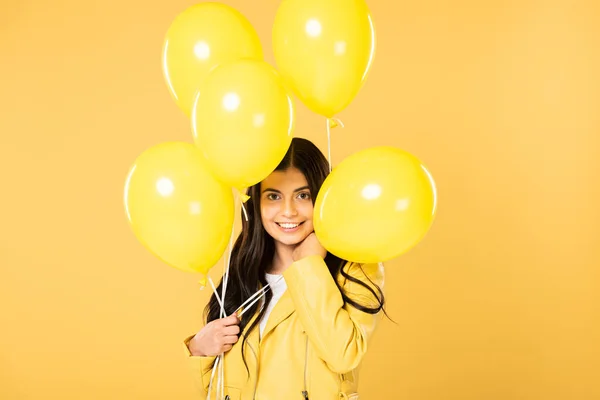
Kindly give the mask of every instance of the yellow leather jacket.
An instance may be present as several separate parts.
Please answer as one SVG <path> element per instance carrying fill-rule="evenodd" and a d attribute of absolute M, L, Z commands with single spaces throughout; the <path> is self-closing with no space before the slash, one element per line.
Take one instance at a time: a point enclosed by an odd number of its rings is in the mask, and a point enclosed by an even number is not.
<path fill-rule="evenodd" d="M 318 256 L 310 256 L 292 264 L 284 273 L 287 289 L 272 310 L 261 338 L 257 327 L 250 334 L 245 344 L 245 355 L 248 371 L 242 359 L 242 337 L 225 356 L 225 393 L 231 400 L 312 400 L 357 399 L 358 370 L 367 349 L 367 344 L 382 314 L 372 315 L 360 311 L 348 304 L 344 306 L 342 297 L 323 259 Z M 204 398 L 207 394 L 211 373 L 210 366 L 215 357 L 191 356 L 187 345 L 192 336 L 184 340 L 184 346 L 195 381 Z M 348 263 L 344 268 L 347 273 L 371 286 L 369 279 L 383 289 L 384 271 L 378 264 L 359 264 Z M 360 304 L 372 307 L 378 305 L 376 299 L 367 289 L 340 276 L 339 281 L 349 296 Z M 213 381 L 211 399 L 216 399 L 215 394 L 217 384 L 216 375 Z"/>

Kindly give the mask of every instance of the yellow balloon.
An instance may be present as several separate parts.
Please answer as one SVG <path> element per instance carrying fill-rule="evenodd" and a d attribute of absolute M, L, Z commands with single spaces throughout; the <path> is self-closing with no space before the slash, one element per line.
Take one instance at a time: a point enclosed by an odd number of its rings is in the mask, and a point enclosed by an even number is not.
<path fill-rule="evenodd" d="M 276 14 L 272 36 L 274 53 L 277 65 L 286 82 L 309 109 L 327 117 L 331 117 L 342 110 L 354 99 L 364 82 L 373 60 L 375 48 L 375 32 L 369 10 L 364 0 L 283 0 L 280 5 Z"/>
<path fill-rule="evenodd" d="M 162 60 L 163 74 L 170 92 L 177 104 L 187 116 L 191 116 L 191 109 L 196 91 L 201 83 L 215 66 L 243 58 L 263 60 L 262 48 L 257 34 L 251 24 L 242 14 L 232 7 L 218 3 L 207 2 L 194 5 L 188 8 L 176 17 L 168 29 L 164 43 Z"/>
<path fill-rule="evenodd" d="M 155 146 L 145 151 L 136 159 L 127 176 L 124 193 L 124 202 L 127 218 L 137 238 L 149 251 L 169 265 L 185 271 L 206 274 L 211 267 L 218 262 L 228 243 L 234 220 L 234 207 L 232 190 L 219 181 L 210 173 L 199 150 L 192 143 L 174 142 L 166 142 Z"/>
<path fill-rule="evenodd" d="M 360 263 L 371 263 L 387 261 L 404 253 L 416 245 L 426 235 L 435 217 L 437 200 L 435 184 L 431 175 L 416 157 L 402 150 L 392 147 L 374 147 L 354 154 L 342 161 L 326 179 L 318 194 L 315 205 L 314 220 L 315 232 L 319 240 L 326 249 L 341 258 Z"/>
<path fill-rule="evenodd" d="M 201 149 L 212 171 L 221 181 L 235 188 L 240 189 L 256 184 L 269 175 L 277 166 L 284 156 L 291 143 L 294 117 L 294 110 L 292 102 L 277 71 L 264 61 L 241 60 L 225 65 L 219 66 L 211 73 L 198 92 L 192 115 L 192 129 L 196 145 Z"/>

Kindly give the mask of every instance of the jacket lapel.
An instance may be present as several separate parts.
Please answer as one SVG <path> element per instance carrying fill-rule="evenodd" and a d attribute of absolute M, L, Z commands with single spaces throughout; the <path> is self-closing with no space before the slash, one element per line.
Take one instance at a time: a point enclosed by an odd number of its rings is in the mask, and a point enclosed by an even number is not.
<path fill-rule="evenodd" d="M 254 351 L 258 352 L 259 338 L 259 327 L 257 326 L 248 336 L 246 342 L 251 345 Z M 248 326 L 252 325 L 253 323 L 256 319 L 258 315 L 256 312 L 247 325 Z"/>
<path fill-rule="evenodd" d="M 269 316 L 263 333 L 261 339 L 262 342 L 266 336 L 278 325 L 283 321 L 289 317 L 295 310 L 293 302 L 290 294 L 288 290 L 286 290 L 276 304 L 271 312 Z"/>

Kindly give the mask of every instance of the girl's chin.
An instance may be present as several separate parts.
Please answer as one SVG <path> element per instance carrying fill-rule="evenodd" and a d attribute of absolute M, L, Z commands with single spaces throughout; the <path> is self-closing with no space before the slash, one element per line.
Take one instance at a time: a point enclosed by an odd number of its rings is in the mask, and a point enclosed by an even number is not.
<path fill-rule="evenodd" d="M 295 246 L 301 243 L 304 239 L 304 237 L 300 238 L 286 238 L 278 237 L 274 239 L 276 240 L 276 241 L 284 245 L 291 246 Z"/>
<path fill-rule="evenodd" d="M 271 235 L 275 241 L 281 244 L 289 246 L 295 246 L 301 243 L 308 235 L 303 232 L 296 232 L 295 234 L 291 234 L 279 233 L 275 236 Z"/>

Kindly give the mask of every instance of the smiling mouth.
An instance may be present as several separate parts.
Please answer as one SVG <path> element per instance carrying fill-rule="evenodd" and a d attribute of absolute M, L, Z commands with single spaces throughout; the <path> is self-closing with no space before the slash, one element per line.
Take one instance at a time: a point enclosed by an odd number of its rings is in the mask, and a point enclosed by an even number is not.
<path fill-rule="evenodd" d="M 299 223 L 280 223 L 276 222 L 277 225 L 285 229 L 293 229 L 303 224 L 305 222 Z"/>

